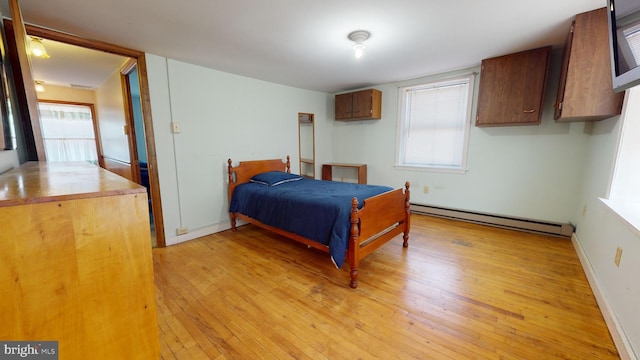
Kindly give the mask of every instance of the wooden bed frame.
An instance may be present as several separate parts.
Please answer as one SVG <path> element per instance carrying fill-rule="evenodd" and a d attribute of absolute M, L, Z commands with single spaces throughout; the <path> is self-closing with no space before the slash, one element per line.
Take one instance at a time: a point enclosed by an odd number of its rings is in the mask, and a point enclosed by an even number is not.
<path fill-rule="evenodd" d="M 409 182 L 406 182 L 404 189 L 400 188 L 365 199 L 362 208 L 358 210 L 358 202 L 356 198 L 352 198 L 352 207 L 350 219 L 351 224 L 349 244 L 346 257 L 350 270 L 350 287 L 356 288 L 358 284 L 358 268 L 360 260 L 399 234 L 403 233 L 403 247 L 408 247 L 408 240 L 410 228 L 410 200 Z M 228 197 L 230 203 L 236 186 L 249 181 L 252 176 L 266 171 L 283 171 L 290 172 L 290 160 L 288 155 L 285 163 L 280 159 L 246 161 L 240 162 L 238 166 L 234 168 L 231 159 L 228 160 L 228 174 L 229 178 Z M 240 219 L 248 222 L 311 247 L 328 252 L 328 246 L 322 244 L 304 237 L 266 224 L 242 214 L 230 212 L 231 230 L 236 231 L 236 220 Z"/>

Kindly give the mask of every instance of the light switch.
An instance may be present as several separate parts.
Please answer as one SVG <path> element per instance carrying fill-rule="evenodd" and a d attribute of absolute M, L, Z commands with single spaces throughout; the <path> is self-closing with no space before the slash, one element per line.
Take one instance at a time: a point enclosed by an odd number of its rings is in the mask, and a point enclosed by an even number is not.
<path fill-rule="evenodd" d="M 171 123 L 172 127 L 172 132 L 175 134 L 180 133 L 180 124 L 177 122 L 173 122 Z"/>

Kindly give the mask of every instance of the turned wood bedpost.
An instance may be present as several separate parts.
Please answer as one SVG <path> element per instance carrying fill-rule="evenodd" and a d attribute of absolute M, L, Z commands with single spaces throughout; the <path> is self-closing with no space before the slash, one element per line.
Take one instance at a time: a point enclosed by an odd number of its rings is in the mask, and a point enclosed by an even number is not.
<path fill-rule="evenodd" d="M 287 155 L 286 160 L 286 172 L 289 173 L 290 173 L 290 157 L 291 156 Z"/>
<path fill-rule="evenodd" d="M 233 177 L 233 171 L 232 160 L 228 158 L 228 202 L 230 206 L 231 199 L 235 185 L 235 183 Z M 236 230 L 236 217 L 235 213 L 231 212 L 230 213 L 230 219 L 232 232 Z"/>
<path fill-rule="evenodd" d="M 405 207 L 406 221 L 403 238 L 403 247 L 408 247 L 408 242 L 410 227 L 410 182 L 406 180 L 405 187 Z"/>
<path fill-rule="evenodd" d="M 351 224 L 350 233 L 350 241 L 347 254 L 348 254 L 348 260 L 350 268 L 350 279 L 351 277 L 350 286 L 352 288 L 356 288 L 358 284 L 358 280 L 359 248 L 359 230 L 358 201 L 355 196 L 352 200 L 352 206 L 350 220 Z"/>

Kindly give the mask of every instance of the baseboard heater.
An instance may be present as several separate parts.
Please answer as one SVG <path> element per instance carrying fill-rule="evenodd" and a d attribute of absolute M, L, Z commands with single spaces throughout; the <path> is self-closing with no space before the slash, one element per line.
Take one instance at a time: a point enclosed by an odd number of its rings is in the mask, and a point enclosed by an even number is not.
<path fill-rule="evenodd" d="M 504 216 L 470 211 L 446 208 L 412 203 L 411 208 L 412 212 L 470 222 L 480 224 L 510 229 L 556 236 L 567 237 L 571 237 L 575 229 L 573 225 L 569 223 L 559 223 Z"/>

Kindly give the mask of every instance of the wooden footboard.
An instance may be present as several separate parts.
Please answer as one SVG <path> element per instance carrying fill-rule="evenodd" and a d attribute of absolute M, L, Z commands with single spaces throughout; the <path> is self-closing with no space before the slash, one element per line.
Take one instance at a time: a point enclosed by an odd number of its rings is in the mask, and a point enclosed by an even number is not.
<path fill-rule="evenodd" d="M 349 244 L 346 258 L 350 268 L 350 287 L 356 288 L 358 284 L 358 267 L 361 260 L 372 252 L 400 234 L 403 234 L 403 247 L 407 247 L 410 228 L 410 185 L 407 181 L 404 188 L 394 190 L 365 199 L 362 208 L 358 210 L 358 202 L 356 198 L 352 198 L 352 207 L 350 220 L 351 226 Z M 263 172 L 275 170 L 290 172 L 290 160 L 288 155 L 285 164 L 279 159 L 240 162 L 239 166 L 233 168 L 231 159 L 228 160 L 228 173 L 229 179 L 228 198 L 230 203 L 236 185 L 246 182 L 253 176 Z M 293 233 L 265 224 L 240 213 L 230 213 L 231 226 L 232 230 L 236 231 L 236 219 L 241 219 L 248 222 L 309 246 L 328 252 L 327 246 Z"/>
<path fill-rule="evenodd" d="M 351 224 L 351 234 L 347 257 L 350 268 L 351 285 L 352 289 L 357 287 L 358 268 L 360 260 L 377 249 L 396 236 L 403 233 L 403 247 L 408 247 L 408 240 L 410 228 L 410 182 L 405 182 L 405 189 L 398 189 L 369 198 L 364 200 L 363 207 L 358 211 L 358 202 L 355 197 L 352 201 Z"/>

